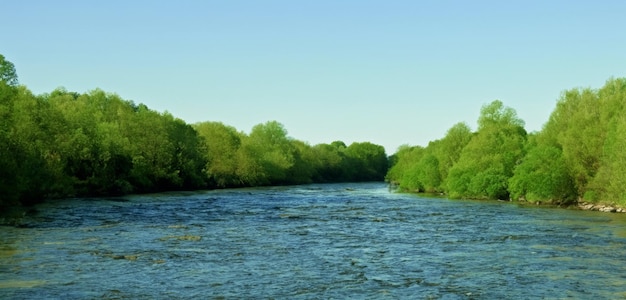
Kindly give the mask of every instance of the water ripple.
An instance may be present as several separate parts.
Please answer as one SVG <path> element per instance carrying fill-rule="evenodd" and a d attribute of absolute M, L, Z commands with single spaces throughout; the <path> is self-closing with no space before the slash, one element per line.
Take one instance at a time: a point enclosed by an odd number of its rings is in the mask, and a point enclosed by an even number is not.
<path fill-rule="evenodd" d="M 391 298 L 470 299 L 497 298 L 623 298 L 626 294 L 626 240 L 624 216 L 559 209 L 531 208 L 505 203 L 448 200 L 390 193 L 384 184 L 338 184 L 144 195 L 105 199 L 70 199 L 46 203 L 37 208 L 37 213 L 29 216 L 23 228 L 3 227 L 0 235 L 0 297 L 15 299 L 51 298 L 68 299 L 101 298 L 109 299 L 200 298 L 367 298 L 372 299 Z"/>

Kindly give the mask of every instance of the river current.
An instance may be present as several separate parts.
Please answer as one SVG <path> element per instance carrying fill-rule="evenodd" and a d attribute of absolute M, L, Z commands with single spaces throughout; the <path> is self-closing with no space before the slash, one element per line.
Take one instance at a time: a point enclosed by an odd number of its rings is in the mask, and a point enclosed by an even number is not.
<path fill-rule="evenodd" d="M 35 207 L 36 212 L 27 215 L 21 227 L 0 227 L 0 299 L 170 299 L 187 298 L 210 299 L 262 298 L 291 299 L 407 299 L 613 299 L 626 297 L 626 215 L 528 206 L 500 202 L 452 200 L 391 192 L 384 183 L 360 183 L 356 184 L 327 184 L 138 195 L 115 198 L 58 199 Z"/>

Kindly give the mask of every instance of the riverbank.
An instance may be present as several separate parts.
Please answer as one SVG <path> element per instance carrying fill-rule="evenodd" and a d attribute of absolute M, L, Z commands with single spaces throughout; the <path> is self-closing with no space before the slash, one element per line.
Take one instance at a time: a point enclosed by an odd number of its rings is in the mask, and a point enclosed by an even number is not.
<path fill-rule="evenodd" d="M 28 214 L 29 209 L 23 206 L 13 207 L 5 208 L 5 211 L 0 211 L 0 226 L 13 226 L 17 227 L 22 223 L 22 219 Z"/>
<path fill-rule="evenodd" d="M 535 202 L 530 202 L 525 200 L 521 200 L 517 203 L 523 203 L 529 205 L 543 206 L 547 207 L 562 208 L 573 208 L 582 210 L 603 212 L 608 213 L 626 213 L 626 207 L 623 207 L 616 204 L 598 203 L 593 203 L 584 201 L 580 201 L 572 204 L 567 204 Z M 391 184 L 392 190 L 397 191 L 395 192 L 423 195 L 434 198 L 448 198 L 445 193 L 434 193 L 403 191 L 399 190 L 396 185 Z M 499 201 L 509 202 L 511 200 L 496 200 Z M 485 200 L 483 199 L 475 199 L 478 200 Z"/>
<path fill-rule="evenodd" d="M 626 208 L 610 204 L 603 204 L 584 202 L 578 202 L 577 207 L 583 210 L 596 211 L 602 212 L 619 213 L 626 213 Z"/>

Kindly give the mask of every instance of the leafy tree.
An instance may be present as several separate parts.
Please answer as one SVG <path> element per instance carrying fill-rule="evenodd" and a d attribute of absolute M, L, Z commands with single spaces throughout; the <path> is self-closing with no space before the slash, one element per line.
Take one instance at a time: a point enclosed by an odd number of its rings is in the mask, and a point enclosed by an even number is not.
<path fill-rule="evenodd" d="M 23 86 L 18 86 L 12 100 L 11 114 L 8 138 L 19 153 L 14 153 L 19 173 L 15 175 L 18 180 L 18 186 L 21 202 L 25 204 L 30 204 L 44 197 L 50 192 L 51 184 L 49 180 L 50 170 L 47 159 L 49 155 L 48 149 L 53 140 L 55 124 L 55 116 L 46 102 L 41 101 Z"/>
<path fill-rule="evenodd" d="M 439 192 L 439 188 L 441 184 L 442 180 L 441 175 L 439 171 L 439 161 L 435 155 L 429 152 L 430 148 L 427 148 L 425 155 L 421 158 L 416 167 L 418 171 L 418 177 L 424 191 L 432 193 L 435 192 Z"/>
<path fill-rule="evenodd" d="M 128 139 L 132 141 L 131 146 L 132 168 L 129 176 L 132 185 L 140 191 L 169 190 L 182 188 L 184 185 L 183 179 L 179 177 L 180 170 L 176 168 L 175 161 L 176 146 L 174 141 L 170 139 L 169 128 L 170 123 L 174 119 L 169 115 L 163 115 L 157 112 L 150 110 L 146 105 L 139 105 L 137 111 L 130 122 L 123 124 L 124 129 L 123 131 Z"/>
<path fill-rule="evenodd" d="M 0 81 L 0 192 L 3 196 L 0 196 L 0 208 L 2 208 L 15 205 L 19 203 L 21 193 L 24 188 L 20 184 L 23 180 L 20 168 L 18 164 L 21 160 L 20 154 L 24 152 L 19 144 L 12 139 L 13 115 L 13 104 L 17 95 L 17 88 L 8 85 L 5 81 Z"/>
<path fill-rule="evenodd" d="M 508 180 L 513 174 L 513 170 L 516 164 L 523 156 L 526 133 L 523 127 L 523 121 L 517 117 L 516 112 L 512 109 L 504 106 L 501 101 L 497 100 L 488 105 L 482 107 L 479 122 L 479 130 L 463 150 L 457 163 L 450 169 L 447 188 L 451 197 L 487 198 L 494 199 L 509 199 Z"/>
<path fill-rule="evenodd" d="M 626 118 L 621 114 L 615 128 L 608 133 L 604 148 L 604 152 L 601 165 L 596 176 L 590 186 L 590 190 L 596 192 L 598 200 L 617 203 L 621 205 L 626 205 L 626 152 L 623 150 L 626 149 Z"/>
<path fill-rule="evenodd" d="M 623 128 L 624 104 L 626 100 L 626 79 L 609 79 L 603 88 L 595 91 L 589 88 L 568 90 L 563 93 L 543 130 L 537 135 L 536 144 L 531 146 L 527 156 L 515 171 L 515 176 L 510 180 L 513 194 L 534 201 L 568 202 L 575 201 L 577 197 L 590 201 L 623 201 L 624 197 L 623 186 L 625 175 L 622 164 L 623 158 L 623 138 L 626 132 Z"/>
<path fill-rule="evenodd" d="M 460 158 L 462 151 L 472 138 L 473 134 L 468 125 L 464 123 L 457 123 L 447 131 L 446 135 L 444 138 L 429 146 L 434 148 L 433 153 L 438 161 L 440 184 L 436 191 L 446 191 L 446 181 L 448 177 L 449 171 Z"/>
<path fill-rule="evenodd" d="M 596 126 L 601 127 L 605 134 L 597 172 L 588 185 L 585 194 L 589 200 L 595 200 L 609 202 L 616 202 L 622 205 L 626 204 L 626 155 L 625 149 L 626 143 L 626 78 L 619 79 L 609 79 L 603 87 L 598 92 L 600 112 L 600 122 Z"/>
<path fill-rule="evenodd" d="M 219 122 L 203 122 L 194 125 L 194 128 L 203 139 L 206 146 L 206 156 L 205 158 L 207 162 L 204 170 L 210 186 L 222 187 L 237 186 L 242 183 L 237 174 L 238 162 L 237 157 L 237 153 L 241 145 L 242 135 L 233 127 L 225 125 Z"/>
<path fill-rule="evenodd" d="M 316 182 L 334 182 L 343 181 L 345 178 L 345 171 L 342 167 L 342 163 L 345 158 L 344 152 L 346 147 L 345 144 L 335 142 L 332 144 L 321 144 L 315 145 L 312 149 L 314 159 L 310 161 L 315 169 L 313 180 Z"/>
<path fill-rule="evenodd" d="M 587 186 L 597 172 L 599 167 L 602 150 L 605 138 L 605 129 L 600 122 L 600 106 L 598 102 L 598 96 L 596 92 L 590 89 L 574 89 L 565 92 L 557 104 L 557 106 L 547 126 L 556 127 L 547 129 L 558 133 L 557 139 L 563 150 L 563 156 L 576 185 L 578 195 L 584 195 L 587 190 Z"/>
<path fill-rule="evenodd" d="M 288 171 L 294 164 L 293 147 L 292 149 L 291 139 L 287 137 L 287 132 L 282 124 L 275 121 L 270 121 L 263 124 L 259 124 L 254 126 L 249 136 L 243 139 L 238 154 L 239 167 L 237 171 L 238 175 L 245 184 L 252 185 L 264 185 L 284 183 L 287 178 Z"/>
<path fill-rule="evenodd" d="M 131 105 L 117 96 L 97 90 L 81 95 L 58 89 L 49 96 L 47 101 L 59 112 L 65 117 L 64 129 L 56 135 L 57 145 L 55 152 L 61 153 L 66 175 L 72 179 L 72 186 L 75 194 L 93 194 L 97 195 L 122 194 L 132 191 L 132 187 L 129 181 L 130 171 L 132 167 L 132 160 L 130 156 L 130 142 L 123 134 L 120 126 L 124 115 L 133 114 L 133 109 Z"/>
<path fill-rule="evenodd" d="M 193 189 L 206 186 L 204 171 L 207 161 L 205 156 L 206 148 L 205 140 L 201 138 L 193 127 L 187 124 L 182 120 L 174 117 L 170 114 L 165 114 L 167 125 L 168 139 L 172 141 L 173 147 L 173 164 L 171 167 L 178 176 L 178 178 L 182 183 L 179 187 L 187 189 Z"/>
<path fill-rule="evenodd" d="M 0 81 L 1 81 L 10 86 L 14 86 L 18 85 L 18 77 L 15 68 L 14 64 L 7 60 L 5 58 L 1 53 L 0 55 Z"/>
<path fill-rule="evenodd" d="M 472 137 L 471 131 L 467 125 L 463 123 L 458 123 L 448 130 L 447 134 L 443 139 L 430 142 L 426 148 L 404 146 L 399 149 L 392 159 L 394 162 L 385 180 L 398 184 L 401 189 L 413 191 L 430 192 L 442 192 L 446 190 L 446 182 L 449 170 L 459 159 L 462 150 Z"/>
<path fill-rule="evenodd" d="M 311 146 L 304 142 L 297 140 L 292 140 L 291 142 L 293 150 L 294 163 L 287 171 L 286 183 L 291 184 L 301 184 L 312 183 L 316 173 L 316 165 L 317 159 Z"/>
<path fill-rule="evenodd" d="M 402 145 L 394 155 L 396 161 L 392 167 L 389 170 L 386 176 L 386 180 L 394 184 L 398 185 L 399 188 L 403 190 L 418 192 L 424 190 L 424 186 L 420 180 L 420 171 L 418 163 L 424 157 L 425 151 L 424 147 L 417 146 L 411 147 L 407 145 Z"/>
<path fill-rule="evenodd" d="M 509 179 L 509 188 L 512 199 L 523 199 L 533 202 L 570 203 L 576 199 L 576 194 L 573 181 L 569 174 L 561 149 L 556 146 L 545 144 L 537 144 L 534 142 L 527 144 L 530 148 L 520 164 L 515 167 L 514 173 L 513 177 Z"/>
<path fill-rule="evenodd" d="M 381 181 L 383 180 L 388 167 L 388 162 L 384 147 L 369 142 L 355 143 L 346 148 L 346 156 L 351 159 L 352 168 L 355 172 L 352 179 L 356 181 Z"/>
<path fill-rule="evenodd" d="M 0 196 L 0 206 L 34 203 L 45 198 L 85 195 L 104 195 L 192 188 L 231 186 L 304 183 L 319 181 L 380 180 L 384 175 L 389 164 L 383 147 L 369 143 L 353 143 L 348 147 L 341 141 L 313 146 L 289 137 L 283 125 L 275 121 L 255 126 L 249 135 L 237 132 L 234 128 L 215 122 L 200 123 L 192 126 L 166 112 L 160 113 L 98 89 L 82 94 L 60 88 L 36 97 L 25 86 L 18 86 L 14 66 L 0 55 Z"/>

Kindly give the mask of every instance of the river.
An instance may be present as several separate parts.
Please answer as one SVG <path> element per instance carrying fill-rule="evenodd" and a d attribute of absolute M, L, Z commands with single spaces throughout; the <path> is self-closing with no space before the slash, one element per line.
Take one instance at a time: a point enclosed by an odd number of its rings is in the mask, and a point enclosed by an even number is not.
<path fill-rule="evenodd" d="M 38 206 L 25 219 L 22 227 L 0 227 L 0 299 L 171 299 L 188 298 L 211 299 L 251 298 L 304 299 L 386 299 L 408 298 L 427 299 L 534 299 L 542 298 L 609 299 L 626 298 L 626 215 L 518 205 L 504 202 L 452 200 L 391 192 L 384 183 L 358 183 L 354 184 L 327 184 L 136 195 L 117 198 L 58 199 Z"/>

